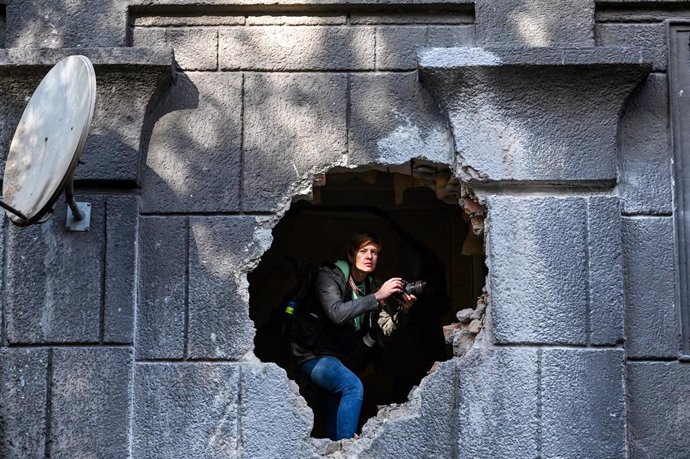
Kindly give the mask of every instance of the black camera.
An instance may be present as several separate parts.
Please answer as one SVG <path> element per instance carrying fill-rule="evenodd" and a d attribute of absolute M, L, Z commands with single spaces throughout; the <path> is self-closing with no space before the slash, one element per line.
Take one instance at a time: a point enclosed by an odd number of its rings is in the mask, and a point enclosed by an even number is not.
<path fill-rule="evenodd" d="M 430 294 L 434 291 L 431 286 L 427 281 L 423 280 L 419 280 L 411 282 L 406 281 L 402 279 L 403 287 L 403 292 L 409 295 L 413 295 L 418 297 L 425 295 Z"/>

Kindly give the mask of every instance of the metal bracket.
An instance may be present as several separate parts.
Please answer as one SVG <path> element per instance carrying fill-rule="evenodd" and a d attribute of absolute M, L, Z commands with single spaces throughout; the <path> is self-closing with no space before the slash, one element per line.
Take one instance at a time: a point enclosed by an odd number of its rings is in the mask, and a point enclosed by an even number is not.
<path fill-rule="evenodd" d="M 81 202 L 74 202 L 77 209 L 76 216 L 71 205 L 67 206 L 66 223 L 66 230 L 71 231 L 85 232 L 90 230 L 91 203 Z"/>

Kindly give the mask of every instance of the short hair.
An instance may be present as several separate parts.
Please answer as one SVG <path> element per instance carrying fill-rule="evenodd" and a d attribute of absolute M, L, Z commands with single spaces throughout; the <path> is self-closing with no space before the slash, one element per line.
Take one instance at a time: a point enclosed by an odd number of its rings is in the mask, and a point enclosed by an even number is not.
<path fill-rule="evenodd" d="M 380 250 L 382 246 L 378 237 L 374 233 L 370 232 L 360 232 L 352 236 L 350 240 L 347 248 L 347 252 L 348 256 L 354 257 L 359 250 L 366 245 L 372 243 L 377 246 Z"/>

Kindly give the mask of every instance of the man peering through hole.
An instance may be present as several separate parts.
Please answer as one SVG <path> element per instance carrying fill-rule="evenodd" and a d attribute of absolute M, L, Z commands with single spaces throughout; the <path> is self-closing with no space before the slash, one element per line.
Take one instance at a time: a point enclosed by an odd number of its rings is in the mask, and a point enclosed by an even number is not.
<path fill-rule="evenodd" d="M 373 276 L 382 246 L 376 235 L 367 232 L 356 234 L 351 238 L 347 250 L 347 261 L 341 260 L 321 267 L 316 278 L 313 301 L 309 302 L 308 310 L 296 316 L 290 334 L 292 356 L 298 368 L 317 386 L 326 392 L 323 406 L 327 436 L 334 440 L 352 438 L 356 432 L 363 400 L 363 385 L 357 373 L 363 370 L 381 352 L 385 341 L 407 320 L 407 314 L 417 299 L 414 290 L 406 287 L 405 280 L 395 276 L 380 284 Z M 417 284 L 418 290 L 424 288 Z"/>

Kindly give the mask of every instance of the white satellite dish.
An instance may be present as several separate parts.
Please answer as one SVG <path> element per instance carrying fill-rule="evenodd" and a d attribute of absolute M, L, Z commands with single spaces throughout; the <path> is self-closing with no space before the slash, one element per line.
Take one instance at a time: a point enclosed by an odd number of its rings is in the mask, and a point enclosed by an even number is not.
<path fill-rule="evenodd" d="M 24 226 L 42 222 L 53 208 L 55 202 L 66 188 L 66 199 L 69 206 L 67 214 L 67 229 L 78 231 L 89 231 L 90 203 L 75 203 L 73 193 L 73 176 L 89 132 L 94 112 L 96 95 L 96 81 L 93 66 L 88 58 L 77 55 L 64 58 L 55 65 L 43 79 L 33 94 L 21 118 L 14 135 L 6 162 L 3 183 L 3 199 L 0 203 L 13 223 Z"/>

